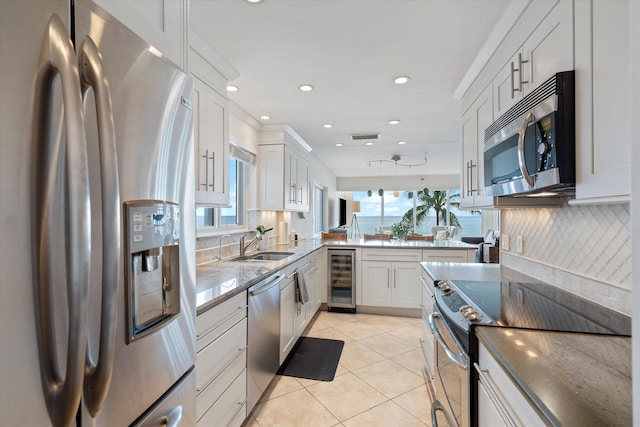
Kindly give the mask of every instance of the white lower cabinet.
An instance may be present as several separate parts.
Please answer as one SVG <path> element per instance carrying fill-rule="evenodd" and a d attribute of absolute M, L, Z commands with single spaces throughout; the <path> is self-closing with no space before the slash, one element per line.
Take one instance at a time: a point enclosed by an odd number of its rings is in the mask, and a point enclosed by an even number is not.
<path fill-rule="evenodd" d="M 541 418 L 518 387 L 512 381 L 509 376 L 481 342 L 479 348 L 479 363 L 475 367 L 479 374 L 478 389 L 478 427 L 502 427 L 521 426 L 534 427 L 547 425 Z"/>
<path fill-rule="evenodd" d="M 421 250 L 406 249 L 398 250 L 384 250 L 368 249 L 362 251 L 362 305 L 371 306 L 405 308 L 419 308 L 421 297 L 420 282 L 419 278 L 421 270 L 419 263 L 422 257 Z"/>
<path fill-rule="evenodd" d="M 320 288 L 319 252 L 318 255 L 312 254 L 283 270 L 284 278 L 280 286 L 280 364 L 282 364 L 320 306 L 321 293 Z M 303 272 L 309 299 L 306 304 L 296 303 L 296 271 L 300 268 Z"/>
<path fill-rule="evenodd" d="M 247 318 L 246 292 L 243 292 L 197 316 L 196 320 L 197 334 L 196 343 L 197 347 L 196 370 L 196 397 L 198 425 L 205 426 L 217 425 L 232 426 L 240 426 L 246 416 L 246 399 L 247 395 L 246 380 Z"/>

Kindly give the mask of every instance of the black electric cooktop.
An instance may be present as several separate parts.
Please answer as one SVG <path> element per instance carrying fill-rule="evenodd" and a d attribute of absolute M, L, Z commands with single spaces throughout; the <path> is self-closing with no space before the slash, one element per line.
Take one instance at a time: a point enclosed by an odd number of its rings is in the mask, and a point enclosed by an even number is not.
<path fill-rule="evenodd" d="M 500 282 L 488 281 L 451 280 L 447 281 L 451 286 L 451 291 L 441 292 L 437 297 L 438 304 L 445 304 L 451 312 L 457 314 L 464 305 L 469 305 L 480 313 L 478 321 L 464 325 L 464 316 L 456 316 L 456 320 L 462 328 L 469 330 L 470 324 L 480 324 L 485 325 L 570 332 L 593 333 L 631 336 L 631 318 L 556 287 L 542 282 L 532 283 L 504 280 Z"/>

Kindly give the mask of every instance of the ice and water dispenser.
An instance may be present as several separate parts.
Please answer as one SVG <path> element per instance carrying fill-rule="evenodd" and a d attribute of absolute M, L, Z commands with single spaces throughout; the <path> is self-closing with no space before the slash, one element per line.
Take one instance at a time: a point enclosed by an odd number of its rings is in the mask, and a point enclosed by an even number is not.
<path fill-rule="evenodd" d="M 179 255 L 180 233 L 180 210 L 177 204 L 167 202 L 145 201 L 125 202 L 125 211 L 127 259 L 127 296 L 128 338 L 130 342 L 155 330 L 180 312 L 180 270 Z"/>

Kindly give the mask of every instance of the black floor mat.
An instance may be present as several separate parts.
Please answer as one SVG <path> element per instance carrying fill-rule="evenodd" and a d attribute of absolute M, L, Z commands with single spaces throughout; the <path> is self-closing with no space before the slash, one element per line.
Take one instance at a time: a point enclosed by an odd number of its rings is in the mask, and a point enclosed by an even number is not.
<path fill-rule="evenodd" d="M 302 336 L 297 342 L 289 355 L 276 374 L 322 381 L 333 381 L 345 341 L 307 337 Z"/>

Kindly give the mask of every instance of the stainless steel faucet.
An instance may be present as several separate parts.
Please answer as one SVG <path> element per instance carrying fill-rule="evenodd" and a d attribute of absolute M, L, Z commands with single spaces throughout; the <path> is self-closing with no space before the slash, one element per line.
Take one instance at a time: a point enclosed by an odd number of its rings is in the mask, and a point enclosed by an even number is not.
<path fill-rule="evenodd" d="M 239 255 L 244 257 L 246 249 L 250 246 L 250 245 L 259 240 L 259 235 L 254 231 L 250 231 L 250 232 L 243 234 L 240 239 L 239 244 Z M 253 238 L 249 243 L 245 245 L 245 237 L 250 234 L 254 234 Z"/>
<path fill-rule="evenodd" d="M 221 260 L 222 260 L 222 252 L 221 254 L 222 243 L 225 237 L 226 238 L 230 238 L 232 241 L 233 243 L 233 236 L 229 234 L 225 234 L 221 236 L 219 240 L 219 252 L 218 259 Z"/>

